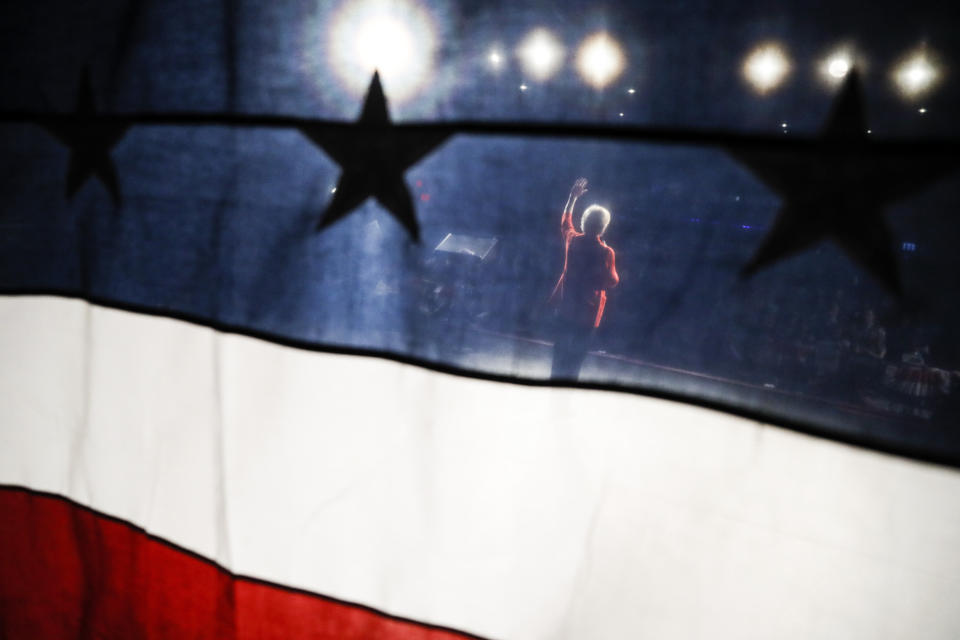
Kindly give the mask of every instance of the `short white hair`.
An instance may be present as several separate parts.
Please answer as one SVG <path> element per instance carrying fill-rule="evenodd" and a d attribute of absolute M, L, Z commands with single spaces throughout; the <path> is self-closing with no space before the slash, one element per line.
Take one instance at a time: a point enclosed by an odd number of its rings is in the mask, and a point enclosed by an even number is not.
<path fill-rule="evenodd" d="M 599 236 L 604 233 L 611 220 L 611 214 L 609 210 L 602 206 L 595 204 L 590 206 L 583 212 L 581 220 L 581 228 L 584 233 L 588 233 L 588 228 L 590 229 L 589 234 Z"/>

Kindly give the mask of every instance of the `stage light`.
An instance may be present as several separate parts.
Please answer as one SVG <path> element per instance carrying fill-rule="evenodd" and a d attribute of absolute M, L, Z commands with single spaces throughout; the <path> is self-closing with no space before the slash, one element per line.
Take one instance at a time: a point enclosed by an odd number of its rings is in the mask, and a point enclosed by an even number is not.
<path fill-rule="evenodd" d="M 605 87 L 620 75 L 626 64 L 626 58 L 619 43 L 605 32 L 601 32 L 589 36 L 581 45 L 577 55 L 576 66 L 582 78 L 589 84 L 598 89 Z"/>
<path fill-rule="evenodd" d="M 545 80 L 554 74 L 559 68 L 564 58 L 564 49 L 561 43 L 552 33 L 545 29 L 539 28 L 529 33 L 519 46 L 517 52 L 525 71 L 533 78 L 537 80 Z"/>
<path fill-rule="evenodd" d="M 329 64 L 344 86 L 355 95 L 362 95 L 369 84 L 372 71 L 379 71 L 385 91 L 392 102 L 403 102 L 414 96 L 430 79 L 436 40 L 433 22 L 425 9 L 411 0 L 362 0 L 358 2 L 345 2 L 336 13 L 331 23 L 328 40 Z"/>
<path fill-rule="evenodd" d="M 866 67 L 866 63 L 862 55 L 857 52 L 852 45 L 844 45 L 834 49 L 820 59 L 817 65 L 818 76 L 821 82 L 829 87 L 838 87 L 851 71 L 855 68 L 862 72 Z"/>
<path fill-rule="evenodd" d="M 941 71 L 931 55 L 924 48 L 906 55 L 893 69 L 893 79 L 901 95 L 906 98 L 916 98 L 925 95 L 939 83 L 941 76 Z"/>
<path fill-rule="evenodd" d="M 828 62 L 827 73 L 834 78 L 841 79 L 846 76 L 851 67 L 849 60 L 842 58 L 835 58 Z"/>
<path fill-rule="evenodd" d="M 782 47 L 778 43 L 767 42 L 756 46 L 747 56 L 743 63 L 742 70 L 744 77 L 757 93 L 763 95 L 780 86 L 791 70 L 791 63 Z"/>
<path fill-rule="evenodd" d="M 847 75 L 853 67 L 853 56 L 850 51 L 843 49 L 834 52 L 823 59 L 820 66 L 821 77 L 828 83 L 832 85 L 838 85 Z"/>

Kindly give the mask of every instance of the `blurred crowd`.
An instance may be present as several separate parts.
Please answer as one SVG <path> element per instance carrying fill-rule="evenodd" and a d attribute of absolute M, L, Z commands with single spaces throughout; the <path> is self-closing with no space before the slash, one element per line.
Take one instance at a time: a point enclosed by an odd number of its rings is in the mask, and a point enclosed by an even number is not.
<path fill-rule="evenodd" d="M 815 298 L 809 306 L 795 304 L 783 305 L 767 300 L 753 308 L 742 319 L 750 337 L 728 345 L 745 370 L 754 372 L 765 386 L 805 392 L 832 399 L 861 402 L 881 411 L 926 418 L 956 404 L 960 385 L 960 367 L 951 354 L 937 353 L 935 332 L 918 321 L 903 315 L 891 314 L 892 323 L 886 327 L 875 309 L 857 300 L 847 299 L 839 288 L 832 295 Z"/>

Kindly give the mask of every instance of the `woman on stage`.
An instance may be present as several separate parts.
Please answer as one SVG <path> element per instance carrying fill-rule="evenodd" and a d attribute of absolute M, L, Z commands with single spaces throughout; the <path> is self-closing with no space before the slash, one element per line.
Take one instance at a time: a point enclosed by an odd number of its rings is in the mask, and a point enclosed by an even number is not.
<path fill-rule="evenodd" d="M 581 217 L 581 231 L 577 231 L 573 222 L 573 212 L 577 199 L 587 191 L 587 179 L 579 178 L 574 182 L 561 218 L 561 230 L 565 254 L 563 270 L 551 296 L 551 302 L 556 306 L 558 319 L 551 378 L 576 381 L 596 329 L 600 326 L 606 303 L 606 290 L 618 285 L 619 279 L 615 265 L 615 251 L 601 239 L 612 217 L 606 208 L 595 204 L 588 207 Z"/>

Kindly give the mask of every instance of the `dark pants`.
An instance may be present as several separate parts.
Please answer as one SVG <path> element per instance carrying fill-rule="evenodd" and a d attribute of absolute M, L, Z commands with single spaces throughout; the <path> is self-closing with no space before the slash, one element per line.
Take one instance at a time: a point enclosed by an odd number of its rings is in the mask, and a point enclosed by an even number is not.
<path fill-rule="evenodd" d="M 567 380 L 574 381 L 578 379 L 581 367 L 591 346 L 595 332 L 593 325 L 586 325 L 565 320 L 559 320 L 556 329 L 552 365 L 551 378 L 557 380 Z"/>

